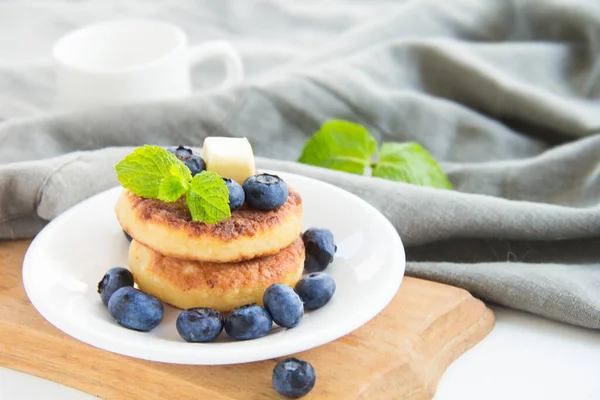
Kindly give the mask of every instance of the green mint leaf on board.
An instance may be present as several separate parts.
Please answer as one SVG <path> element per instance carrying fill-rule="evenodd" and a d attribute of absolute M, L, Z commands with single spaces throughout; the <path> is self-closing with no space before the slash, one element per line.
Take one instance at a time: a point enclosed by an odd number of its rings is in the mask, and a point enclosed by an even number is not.
<path fill-rule="evenodd" d="M 157 146 L 146 145 L 135 150 L 116 165 L 117 178 L 123 187 L 141 197 L 158 199 L 168 202 L 174 202 L 189 189 L 189 183 L 192 178 L 190 170 L 172 154 L 162 148 Z"/>
<path fill-rule="evenodd" d="M 373 170 L 373 176 L 395 181 L 400 181 L 419 185 L 428 186 L 446 189 L 450 189 L 451 185 L 447 177 L 433 157 L 417 143 L 411 142 L 404 143 L 383 143 L 380 148 L 379 161 Z"/>
<path fill-rule="evenodd" d="M 202 171 L 201 173 L 194 176 L 191 182 L 191 188 L 186 194 L 186 199 L 193 221 L 200 221 L 209 224 L 214 224 L 231 216 L 229 205 L 228 190 L 224 180 L 217 173 L 206 171 Z"/>
<path fill-rule="evenodd" d="M 307 142 L 298 161 L 302 163 L 356 174 L 364 174 L 365 168 L 370 165 L 372 156 L 377 152 L 377 142 L 362 125 L 340 120 L 330 120 L 322 125 L 321 129 Z"/>

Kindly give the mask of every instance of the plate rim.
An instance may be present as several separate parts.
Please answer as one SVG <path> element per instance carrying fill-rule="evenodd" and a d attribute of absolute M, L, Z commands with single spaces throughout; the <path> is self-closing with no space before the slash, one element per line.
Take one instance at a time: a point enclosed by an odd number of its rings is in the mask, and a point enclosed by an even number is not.
<path fill-rule="evenodd" d="M 72 214 L 76 214 L 79 210 L 98 197 L 105 196 L 110 192 L 118 190 L 122 186 L 116 186 L 89 197 L 75 204 L 53 219 L 35 236 L 27 250 L 22 265 L 22 282 L 29 301 L 40 315 L 53 326 L 74 339 L 99 349 L 128 357 L 151 361 L 185 365 L 229 365 L 256 362 L 294 354 L 322 346 L 347 335 L 368 323 L 382 311 L 386 308 L 395 296 L 404 278 L 406 263 L 404 246 L 400 236 L 392 224 L 380 211 L 360 197 L 346 190 L 327 182 L 306 176 L 282 171 L 268 170 L 283 177 L 291 176 L 295 179 L 305 180 L 311 184 L 316 183 L 324 185 L 344 196 L 350 196 L 372 211 L 382 223 L 392 234 L 393 240 L 397 242 L 392 248 L 391 259 L 399 259 L 400 265 L 395 268 L 394 279 L 386 283 L 386 296 L 378 297 L 372 302 L 372 306 L 362 322 L 350 329 L 328 329 L 320 335 L 318 340 L 313 339 L 308 344 L 304 341 L 294 341 L 285 345 L 285 350 L 280 349 L 281 345 L 264 349 L 259 354 L 251 353 L 243 356 L 237 355 L 233 361 L 230 357 L 225 357 L 221 360 L 209 360 L 199 359 L 182 361 L 149 355 L 145 356 L 124 348 L 123 342 L 115 341 L 113 335 L 105 335 L 101 344 L 97 343 L 102 333 L 92 333 L 66 318 L 62 318 L 45 303 L 39 294 L 32 288 L 33 282 L 31 275 L 34 271 L 33 260 L 37 247 L 45 240 L 45 236 L 52 232 L 53 227 Z M 90 335 L 97 340 L 90 340 Z M 262 340 L 268 337 L 257 339 Z"/>

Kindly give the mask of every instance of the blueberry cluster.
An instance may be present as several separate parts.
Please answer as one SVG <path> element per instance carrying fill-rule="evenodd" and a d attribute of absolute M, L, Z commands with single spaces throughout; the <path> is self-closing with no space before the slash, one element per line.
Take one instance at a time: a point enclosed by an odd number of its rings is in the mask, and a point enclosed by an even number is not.
<path fill-rule="evenodd" d="M 263 307 L 257 304 L 249 304 L 236 308 L 224 317 L 219 311 L 208 308 L 192 308 L 181 312 L 176 321 L 176 328 L 181 337 L 188 342 L 201 343 L 213 341 L 225 330 L 226 334 L 234 340 L 249 340 L 267 336 L 274 323 L 283 328 L 294 328 L 300 324 L 306 310 L 315 310 L 327 304 L 334 294 L 336 286 L 332 277 L 322 271 L 331 263 L 337 250 L 331 232 L 325 229 L 311 228 L 302 235 L 306 250 L 305 271 L 309 273 L 298 281 L 294 288 L 284 284 L 276 283 L 267 288 L 263 296 Z M 134 288 L 134 278 L 129 270 L 118 266 L 109 270 L 98 284 L 98 292 L 112 317 L 120 324 L 127 328 L 140 331 L 149 331 L 159 325 L 164 315 L 163 305 L 157 298 Z M 314 386 L 316 378 L 314 370 L 308 362 L 292 358 L 279 361 L 273 372 L 272 382 L 275 389 L 282 395 L 292 398 L 300 397 L 308 393 Z"/>
<path fill-rule="evenodd" d="M 134 278 L 130 271 L 121 267 L 116 267 L 109 270 L 98 284 L 98 292 L 103 302 L 108 308 L 110 314 L 118 323 L 127 328 L 140 331 L 149 331 L 156 327 L 162 321 L 164 314 L 164 309 L 162 303 L 155 297 L 141 291 L 133 287 L 134 283 Z"/>
<path fill-rule="evenodd" d="M 214 340 L 224 328 L 227 335 L 236 340 L 250 340 L 266 336 L 272 328 L 273 322 L 284 328 L 293 328 L 299 325 L 304 315 L 305 310 L 314 310 L 322 307 L 328 303 L 334 294 L 336 286 L 332 277 L 322 271 L 332 262 L 337 249 L 331 231 L 312 227 L 303 234 L 306 251 L 305 271 L 310 272 L 299 281 L 294 289 L 284 284 L 273 284 L 263 293 L 263 308 L 255 303 L 236 308 L 224 318 L 218 311 L 204 308 L 182 311 L 177 320 L 177 330 L 184 339 L 191 342 L 204 342 Z M 316 381 L 316 375 L 313 367 L 307 362 L 293 357 L 281 361 L 275 366 L 272 376 L 272 384 L 276 391 L 285 397 L 294 398 L 302 397 L 311 391 Z"/>
<path fill-rule="evenodd" d="M 248 206 L 255 209 L 267 211 L 276 209 L 282 206 L 286 201 L 288 197 L 288 188 L 286 183 L 278 176 L 265 173 L 249 176 L 242 185 L 226 177 L 223 177 L 229 193 L 229 203 L 231 212 L 238 209 L 246 202 Z M 174 155 L 190 169 L 192 177 L 206 169 L 206 165 L 203 159 L 190 148 L 182 146 L 167 147 L 167 150 Z"/>
<path fill-rule="evenodd" d="M 223 178 L 226 184 L 229 194 L 229 204 L 231 212 L 238 209 L 246 202 L 249 207 L 263 211 L 274 210 L 282 206 L 286 201 L 288 197 L 288 191 L 287 184 L 278 176 L 263 173 L 248 177 L 242 186 L 235 181 L 228 178 Z"/>
<path fill-rule="evenodd" d="M 235 309 L 224 318 L 218 311 L 206 308 L 193 308 L 182 312 L 177 319 L 177 329 L 183 339 L 192 342 L 207 342 L 215 339 L 224 328 L 227 334 L 234 339 L 239 340 L 255 339 L 266 335 L 270 331 L 273 322 L 282 327 L 293 328 L 299 325 L 304 315 L 304 309 L 313 310 L 323 307 L 332 297 L 336 288 L 334 280 L 323 271 L 332 261 L 337 248 L 334 243 L 332 234 L 328 229 L 311 228 L 302 234 L 306 250 L 305 269 L 309 274 L 300 279 L 294 288 L 287 285 L 277 283 L 272 285 L 264 292 L 263 299 L 264 308 L 256 304 L 250 304 Z M 141 331 L 149 331 L 160 323 L 164 313 L 162 304 L 157 298 L 134 288 L 134 279 L 130 271 L 121 267 L 116 267 L 109 270 L 98 284 L 98 292 L 103 303 L 108 306 L 109 311 L 115 320 L 125 327 Z M 126 239 L 131 240 L 129 235 L 125 232 Z"/>

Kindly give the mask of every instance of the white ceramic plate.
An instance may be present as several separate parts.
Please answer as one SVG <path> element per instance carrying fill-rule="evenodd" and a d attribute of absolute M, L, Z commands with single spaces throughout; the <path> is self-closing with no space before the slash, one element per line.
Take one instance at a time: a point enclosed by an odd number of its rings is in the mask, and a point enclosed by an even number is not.
<path fill-rule="evenodd" d="M 97 284 L 109 268 L 116 266 L 126 266 L 128 244 L 114 214 L 114 205 L 121 188 L 116 188 L 99 194 L 75 206 L 54 220 L 35 238 L 26 255 L 23 268 L 23 279 L 26 292 L 33 305 L 49 322 L 66 333 L 84 342 L 105 350 L 137 358 L 170 363 L 209 365 L 244 363 L 284 356 L 320 346 L 345 335 L 365 324 L 385 307 L 396 293 L 403 277 L 405 262 L 403 245 L 395 229 L 385 217 L 363 200 L 337 187 L 315 180 L 287 173 L 278 173 L 303 196 L 305 229 L 314 226 L 329 228 L 333 233 L 338 249 L 334 262 L 325 270 L 336 280 L 337 290 L 330 303 L 318 310 L 307 312 L 299 326 L 292 329 L 275 328 L 267 337 L 248 341 L 232 341 L 223 333 L 215 342 L 203 344 L 188 343 L 179 337 L 175 327 L 178 309 L 166 306 L 164 319 L 159 326 L 149 333 L 138 332 L 121 327 L 112 319 L 96 291 Z"/>

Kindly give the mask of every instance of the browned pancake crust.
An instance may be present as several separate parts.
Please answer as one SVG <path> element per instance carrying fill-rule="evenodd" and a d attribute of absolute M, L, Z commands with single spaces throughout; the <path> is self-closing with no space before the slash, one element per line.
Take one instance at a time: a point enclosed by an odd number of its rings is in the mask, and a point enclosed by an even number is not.
<path fill-rule="evenodd" d="M 130 244 L 128 265 L 140 290 L 155 296 L 165 303 L 184 309 L 196 307 L 207 307 L 216 309 L 222 312 L 228 312 L 237 307 L 253 303 L 262 304 L 264 291 L 275 282 L 294 287 L 303 274 L 305 256 L 303 240 L 297 237 L 295 241 L 275 254 L 237 263 L 228 262 L 222 263 L 182 260 L 165 256 L 134 240 Z"/>
<path fill-rule="evenodd" d="M 298 238 L 294 243 L 275 254 L 235 263 L 197 262 L 166 257 L 148 248 L 153 254 L 152 261 L 147 267 L 147 271 L 157 278 L 168 282 L 184 292 L 191 290 L 200 290 L 205 289 L 221 291 L 229 291 L 256 285 L 268 285 L 282 280 L 291 273 L 297 270 L 300 263 L 304 260 L 304 245 L 302 239 Z"/>
<path fill-rule="evenodd" d="M 141 220 L 149 221 L 177 229 L 184 229 L 190 237 L 210 236 L 226 242 L 243 236 L 250 237 L 278 225 L 291 214 L 295 214 L 302 206 L 301 196 L 290 187 L 287 201 L 277 210 L 263 211 L 248 208 L 246 204 L 240 209 L 233 211 L 231 217 L 218 223 L 209 225 L 199 222 L 193 222 L 184 197 L 173 203 L 168 203 L 155 199 L 142 198 L 128 191 L 127 195 L 134 209 Z"/>

